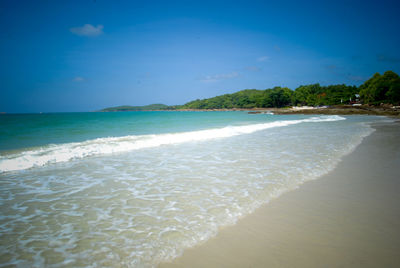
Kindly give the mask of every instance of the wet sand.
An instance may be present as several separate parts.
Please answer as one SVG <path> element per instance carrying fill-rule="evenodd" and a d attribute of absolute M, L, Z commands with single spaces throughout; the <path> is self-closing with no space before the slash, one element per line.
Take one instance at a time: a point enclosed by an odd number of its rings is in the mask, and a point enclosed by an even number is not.
<path fill-rule="evenodd" d="M 182 256 L 169 263 L 164 263 L 159 267 L 400 267 L 400 123 L 396 123 L 373 125 L 377 130 L 363 141 L 354 152 L 346 156 L 336 169 L 317 180 L 305 183 L 298 189 L 285 194 L 260 208 L 250 215 L 240 220 L 236 225 L 223 228 L 216 237 L 192 249 L 186 250 Z"/>

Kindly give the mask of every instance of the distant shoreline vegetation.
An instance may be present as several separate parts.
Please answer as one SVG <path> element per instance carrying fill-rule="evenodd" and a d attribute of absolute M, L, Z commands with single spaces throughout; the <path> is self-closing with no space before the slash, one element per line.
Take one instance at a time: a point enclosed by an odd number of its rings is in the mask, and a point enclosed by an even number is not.
<path fill-rule="evenodd" d="M 183 110 L 188 109 L 204 110 L 211 109 L 231 109 L 276 108 L 281 108 L 291 106 L 325 106 L 347 104 L 357 102 L 372 105 L 389 104 L 396 105 L 400 105 L 400 79 L 399 75 L 392 71 L 387 71 L 381 76 L 378 72 L 360 86 L 348 86 L 344 84 L 336 85 L 322 86 L 318 84 L 303 85 L 293 90 L 286 87 L 275 87 L 271 89 L 260 90 L 254 89 L 247 89 L 231 94 L 227 94 L 200 100 L 198 99 L 187 103 L 183 105 L 170 106 L 162 104 L 154 104 L 143 106 L 120 106 L 102 109 L 101 112 L 127 111 Z"/>
<path fill-rule="evenodd" d="M 143 111 L 162 110 L 167 110 L 176 109 L 171 107 L 174 107 L 162 104 L 150 104 L 152 105 L 138 106 L 128 106 L 130 105 L 119 106 L 107 108 L 100 110 L 102 112 L 107 112 L 126 111 Z"/>

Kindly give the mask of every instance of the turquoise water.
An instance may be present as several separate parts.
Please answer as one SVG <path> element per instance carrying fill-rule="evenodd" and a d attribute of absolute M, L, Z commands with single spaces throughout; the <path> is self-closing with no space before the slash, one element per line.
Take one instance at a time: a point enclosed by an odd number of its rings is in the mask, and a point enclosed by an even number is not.
<path fill-rule="evenodd" d="M 387 119 L 381 117 L 359 116 L 324 116 L 249 114 L 245 112 L 128 112 L 124 113 L 85 113 L 18 115 L 0 115 L 0 264 L 27 267 L 35 266 L 70 267 L 115 267 L 151 267 L 180 255 L 187 248 L 213 237 L 222 226 L 229 225 L 285 192 L 296 188 L 306 181 L 315 179 L 333 169 L 343 156 L 349 153 L 367 136 L 372 133 L 371 123 Z"/>
<path fill-rule="evenodd" d="M 85 140 L 106 137 L 119 137 L 129 135 L 155 134 L 188 131 L 205 129 L 215 127 L 221 127 L 229 125 L 246 124 L 261 122 L 265 122 L 269 118 L 264 115 L 249 115 L 244 112 L 156 112 L 126 112 L 104 113 L 60 113 L 38 114 L 18 114 L 0 115 L 0 151 L 55 144 L 85 141 Z"/>

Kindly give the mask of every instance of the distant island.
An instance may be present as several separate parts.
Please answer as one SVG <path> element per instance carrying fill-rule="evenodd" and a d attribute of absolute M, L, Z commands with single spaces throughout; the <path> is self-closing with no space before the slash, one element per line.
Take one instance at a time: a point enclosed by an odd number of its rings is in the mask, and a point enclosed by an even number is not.
<path fill-rule="evenodd" d="M 132 111 L 154 111 L 177 110 L 210 110 L 233 109 L 245 109 L 280 108 L 295 106 L 309 106 L 313 107 L 346 105 L 351 104 L 359 105 L 364 104 L 370 106 L 381 106 L 385 104 L 393 106 L 400 105 L 400 79 L 399 75 L 392 71 L 387 71 L 382 75 L 376 73 L 359 87 L 342 84 L 336 85 L 322 86 L 318 84 L 303 85 L 293 90 L 286 87 L 275 87 L 271 89 L 260 90 L 256 89 L 250 89 L 242 90 L 232 94 L 227 94 L 205 99 L 191 101 L 183 105 L 170 106 L 162 104 L 154 104 L 143 106 L 120 106 L 102 109 L 101 112 Z"/>
<path fill-rule="evenodd" d="M 175 109 L 170 106 L 162 104 L 150 104 L 152 105 L 138 106 L 130 106 L 128 105 L 113 107 L 102 109 L 101 112 L 109 112 L 128 111 L 149 111 L 162 110 L 166 110 Z"/>

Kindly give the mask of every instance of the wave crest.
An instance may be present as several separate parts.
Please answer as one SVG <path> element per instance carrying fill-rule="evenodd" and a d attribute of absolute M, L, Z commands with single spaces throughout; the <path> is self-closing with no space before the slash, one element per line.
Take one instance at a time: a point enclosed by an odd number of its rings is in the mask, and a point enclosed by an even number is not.
<path fill-rule="evenodd" d="M 230 137 L 245 134 L 249 134 L 254 132 L 271 128 L 280 127 L 303 123 L 311 122 L 315 123 L 345 120 L 345 117 L 335 116 L 321 116 L 298 120 L 286 120 L 242 126 L 230 126 L 222 128 L 176 133 L 145 135 L 134 135 L 119 137 L 113 137 L 101 138 L 79 142 L 51 145 L 12 154 L 0 156 L 0 172 L 4 172 L 22 170 L 54 163 L 64 162 L 72 160 L 91 156 L 124 152 L 140 149 L 176 144 L 195 141 L 203 141 L 213 139 Z"/>

